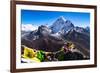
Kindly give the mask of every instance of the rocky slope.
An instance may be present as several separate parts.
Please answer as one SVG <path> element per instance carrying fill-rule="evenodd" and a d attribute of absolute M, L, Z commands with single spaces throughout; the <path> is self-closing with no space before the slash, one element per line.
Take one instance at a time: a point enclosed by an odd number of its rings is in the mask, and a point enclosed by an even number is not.
<path fill-rule="evenodd" d="M 27 32 L 23 31 L 22 30 L 21 41 L 21 45 L 25 45 L 25 46 L 39 50 L 41 50 L 49 52 L 55 52 L 61 49 L 63 45 L 67 42 L 71 42 L 71 43 L 75 44 L 76 48 L 81 52 L 82 52 L 83 55 L 89 58 L 90 52 L 90 31 L 89 27 L 86 28 L 75 26 L 71 21 L 67 20 L 62 16 L 58 18 L 50 27 L 46 26 L 43 25 L 39 26 L 37 30 Z"/>

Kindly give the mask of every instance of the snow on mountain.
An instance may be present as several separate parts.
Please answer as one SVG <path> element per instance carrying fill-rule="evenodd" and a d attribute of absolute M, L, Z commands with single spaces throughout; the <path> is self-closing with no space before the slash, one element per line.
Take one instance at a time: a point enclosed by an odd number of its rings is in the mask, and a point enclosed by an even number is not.
<path fill-rule="evenodd" d="M 89 32 L 90 32 L 90 27 L 88 25 L 85 29 Z"/>
<path fill-rule="evenodd" d="M 74 28 L 74 30 L 81 33 L 85 31 L 85 29 L 81 27 L 78 27 L 78 26 Z"/>
<path fill-rule="evenodd" d="M 66 32 L 70 29 L 74 28 L 74 26 L 71 21 L 67 20 L 62 16 L 61 16 L 50 26 L 52 27 L 50 27 L 53 32 L 54 33 L 61 32 L 65 33 Z"/>
<path fill-rule="evenodd" d="M 62 16 L 59 17 L 64 21 L 66 21 L 66 19 Z"/>
<path fill-rule="evenodd" d="M 50 36 L 60 40 L 62 39 L 61 35 L 58 33 L 54 33 L 56 34 L 50 34 Z"/>
<path fill-rule="evenodd" d="M 89 36 L 90 31 L 89 28 L 85 28 L 76 26 L 76 28 L 75 26 L 73 30 L 77 31 L 76 32 L 84 34 Z"/>
<path fill-rule="evenodd" d="M 21 28 L 23 28 L 20 30 L 25 31 L 33 31 L 39 28 L 37 27 L 39 26 L 37 26 L 30 24 L 22 24 Z"/>
<path fill-rule="evenodd" d="M 46 36 L 50 34 L 51 33 L 51 29 L 50 29 L 46 26 L 44 25 L 42 25 L 38 27 L 38 29 L 37 33 L 42 36 Z"/>

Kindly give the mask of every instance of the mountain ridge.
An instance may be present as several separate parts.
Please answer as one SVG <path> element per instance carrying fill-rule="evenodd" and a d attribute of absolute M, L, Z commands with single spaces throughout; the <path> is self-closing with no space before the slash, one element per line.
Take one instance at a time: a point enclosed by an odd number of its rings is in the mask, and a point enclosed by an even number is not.
<path fill-rule="evenodd" d="M 76 46 L 76 48 L 80 48 L 82 49 L 78 49 L 81 51 L 89 57 L 90 41 L 90 29 L 88 28 L 79 27 L 74 25 L 70 20 L 66 20 L 65 18 L 61 16 L 62 17 L 60 17 L 49 27 L 45 25 L 42 25 L 37 28 L 39 29 L 30 32 L 30 31 L 26 33 L 27 32 L 24 32 L 22 33 L 21 42 L 22 45 L 25 45 L 31 48 L 35 48 L 39 50 L 40 49 L 46 51 L 52 52 L 54 51 L 58 51 L 62 46 L 67 41 L 74 43 Z M 89 51 L 84 51 L 87 50 Z"/>

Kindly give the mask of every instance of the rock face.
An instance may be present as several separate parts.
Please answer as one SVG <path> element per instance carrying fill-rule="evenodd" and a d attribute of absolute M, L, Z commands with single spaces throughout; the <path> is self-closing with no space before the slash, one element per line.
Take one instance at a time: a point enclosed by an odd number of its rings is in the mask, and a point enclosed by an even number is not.
<path fill-rule="evenodd" d="M 40 26 L 36 32 L 32 31 L 34 32 L 29 32 L 26 36 L 25 34 L 25 38 L 22 38 L 21 43 L 23 45 L 25 45 L 31 48 L 34 48 L 38 50 L 42 50 L 50 52 L 58 51 L 62 46 L 64 44 L 63 40 L 58 38 L 58 37 L 52 35 L 54 34 L 51 34 L 51 31 L 48 27 L 44 26 Z"/>
<path fill-rule="evenodd" d="M 69 31 L 65 36 L 65 38 L 69 41 L 73 42 L 79 50 L 83 52 L 85 55 L 89 57 L 90 55 L 90 50 L 89 52 L 90 48 L 90 38 L 89 33 L 87 36 L 87 33 L 85 33 L 82 31 L 77 30 L 73 29 Z"/>
<path fill-rule="evenodd" d="M 76 26 L 78 27 L 74 27 L 74 29 L 72 29 L 80 33 L 90 36 L 89 32 L 90 34 L 90 31 L 88 27 L 85 28 L 81 27 Z"/>
<path fill-rule="evenodd" d="M 49 35 L 51 33 L 51 29 L 50 29 L 46 26 L 43 25 L 39 26 L 37 33 L 38 34 L 41 36 L 45 36 L 44 37 Z"/>
<path fill-rule="evenodd" d="M 46 37 L 42 37 L 40 38 L 35 40 L 29 41 L 25 39 L 24 39 L 21 41 L 22 45 L 25 45 L 31 48 L 34 48 L 38 50 L 41 50 L 49 52 L 54 52 L 60 50 L 61 46 L 62 47 L 64 43 L 62 40 L 58 40 L 51 38 Z"/>
<path fill-rule="evenodd" d="M 84 29 L 89 33 L 90 33 L 90 27 L 88 26 Z"/>
<path fill-rule="evenodd" d="M 52 27 L 50 27 L 53 33 L 62 32 L 60 33 L 65 33 L 69 30 L 73 28 L 74 28 L 74 26 L 71 21 L 67 20 L 64 20 L 66 19 L 62 16 L 58 18 L 51 26 Z"/>

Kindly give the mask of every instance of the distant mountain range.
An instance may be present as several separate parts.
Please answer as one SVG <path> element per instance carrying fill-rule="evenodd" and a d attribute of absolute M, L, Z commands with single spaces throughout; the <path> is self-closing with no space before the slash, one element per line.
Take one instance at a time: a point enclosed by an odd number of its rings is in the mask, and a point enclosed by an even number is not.
<path fill-rule="evenodd" d="M 62 16 L 60 17 L 50 26 L 49 27 L 44 25 L 39 26 L 37 30 L 31 31 L 23 31 L 22 29 L 21 44 L 24 45 L 25 45 L 31 48 L 40 49 L 46 51 L 52 51 L 50 52 L 58 51 L 66 41 L 74 43 L 77 46 L 75 47 L 79 49 L 78 50 L 82 51 L 82 52 L 84 55 L 89 57 L 90 53 L 90 28 L 88 27 L 84 28 L 82 27 L 76 26 L 69 20 L 67 20 Z"/>

